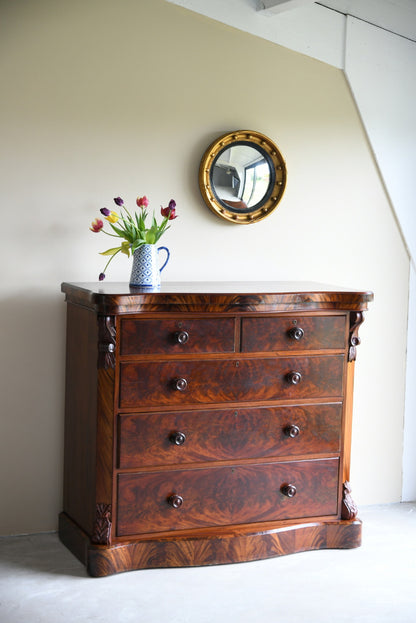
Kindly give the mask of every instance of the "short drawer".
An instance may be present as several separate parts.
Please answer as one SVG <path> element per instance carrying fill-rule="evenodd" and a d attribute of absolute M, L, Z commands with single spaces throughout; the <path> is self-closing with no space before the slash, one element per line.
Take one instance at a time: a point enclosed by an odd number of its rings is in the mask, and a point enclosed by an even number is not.
<path fill-rule="evenodd" d="M 320 316 L 260 317 L 242 318 L 242 327 L 241 348 L 242 352 L 256 352 L 282 350 L 288 351 L 326 349 L 344 349 L 346 342 L 346 319 L 344 315 L 334 316 Z"/>
<path fill-rule="evenodd" d="M 235 320 L 231 318 L 201 318 L 189 319 L 180 317 L 165 319 L 139 319 L 123 318 L 121 322 L 120 339 L 121 344 L 120 351 L 122 356 L 149 354 L 214 353 L 223 353 L 234 352 Z"/>
<path fill-rule="evenodd" d="M 342 403 L 302 405 L 303 406 L 187 411 L 164 413 L 145 413 L 119 416 L 118 445 L 118 466 L 122 469 L 131 469 L 150 466 L 222 460 L 314 454 L 336 453 L 340 451 Z"/>
<path fill-rule="evenodd" d="M 159 362 L 137 362 L 122 363 L 120 367 L 120 409 L 131 408 L 141 409 L 148 406 L 165 406 L 208 403 L 257 401 L 283 399 L 341 397 L 343 390 L 343 355 L 329 355 L 327 356 L 255 358 L 211 360 L 182 360 Z"/>
<path fill-rule="evenodd" d="M 239 465 L 190 470 L 180 470 L 146 473 L 122 474 L 118 475 L 117 536 L 129 536 L 137 534 L 203 527 L 331 515 L 336 515 L 338 506 L 338 458 L 317 460 L 249 465 Z"/>

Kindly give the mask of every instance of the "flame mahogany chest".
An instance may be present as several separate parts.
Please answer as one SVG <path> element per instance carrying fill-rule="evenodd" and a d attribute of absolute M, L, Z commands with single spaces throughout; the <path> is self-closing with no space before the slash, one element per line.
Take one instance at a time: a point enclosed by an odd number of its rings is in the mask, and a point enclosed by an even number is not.
<path fill-rule="evenodd" d="M 64 497 L 59 530 L 61 541 L 85 564 L 92 577 L 136 569 L 219 564 L 255 560 L 312 549 L 358 547 L 361 542 L 361 525 L 349 486 L 353 378 L 359 327 L 373 294 L 301 283 L 219 283 L 166 283 L 157 291 L 133 288 L 125 284 L 61 284 L 67 300 L 67 335 Z"/>

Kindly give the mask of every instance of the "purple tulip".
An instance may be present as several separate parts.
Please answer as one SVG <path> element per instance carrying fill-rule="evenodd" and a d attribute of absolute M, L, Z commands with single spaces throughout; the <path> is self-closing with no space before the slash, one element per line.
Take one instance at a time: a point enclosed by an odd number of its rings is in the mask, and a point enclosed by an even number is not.
<path fill-rule="evenodd" d="M 112 213 L 111 212 L 110 210 L 106 208 L 101 208 L 103 209 L 100 209 L 101 214 L 103 214 L 104 216 L 108 216 Z"/>
<path fill-rule="evenodd" d="M 99 276 L 99 281 L 103 281 L 105 279 L 105 275 L 104 273 L 100 273 Z"/>
<path fill-rule="evenodd" d="M 116 205 L 120 206 L 124 205 L 124 202 L 121 197 L 116 197 L 118 198 L 114 198 L 114 203 L 115 201 Z"/>
<path fill-rule="evenodd" d="M 168 207 L 165 208 L 161 207 L 161 212 L 162 216 L 169 219 L 170 220 L 177 218 L 176 211 L 176 202 L 172 199 L 169 203 Z"/>

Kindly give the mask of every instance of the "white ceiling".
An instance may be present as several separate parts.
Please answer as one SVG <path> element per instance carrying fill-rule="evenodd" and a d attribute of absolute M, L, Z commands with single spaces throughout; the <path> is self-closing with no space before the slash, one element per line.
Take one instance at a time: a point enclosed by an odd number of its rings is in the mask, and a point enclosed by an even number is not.
<path fill-rule="evenodd" d="M 353 17 L 416 42 L 416 0 L 227 0 L 166 0 L 228 25 L 263 38 L 343 69 L 344 59 L 344 32 L 346 15 Z"/>
<path fill-rule="evenodd" d="M 410 39 L 416 41 L 416 0 L 323 0 L 317 4 L 360 19 Z"/>
<path fill-rule="evenodd" d="M 338 12 L 344 15 L 352 16 L 410 39 L 416 40 L 416 0 L 410 0 L 259 0 L 257 4 L 257 10 L 271 16 L 280 14 L 288 10 L 300 11 L 310 5 L 315 4 Z"/>

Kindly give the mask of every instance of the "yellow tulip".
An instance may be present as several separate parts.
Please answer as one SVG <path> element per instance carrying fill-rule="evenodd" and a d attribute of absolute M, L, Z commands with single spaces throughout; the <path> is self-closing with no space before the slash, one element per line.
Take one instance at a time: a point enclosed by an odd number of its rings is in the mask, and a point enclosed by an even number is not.
<path fill-rule="evenodd" d="M 116 223 L 119 219 L 119 217 L 117 213 L 113 211 L 112 210 L 108 216 L 106 216 L 106 220 L 110 222 L 111 223 Z"/>

